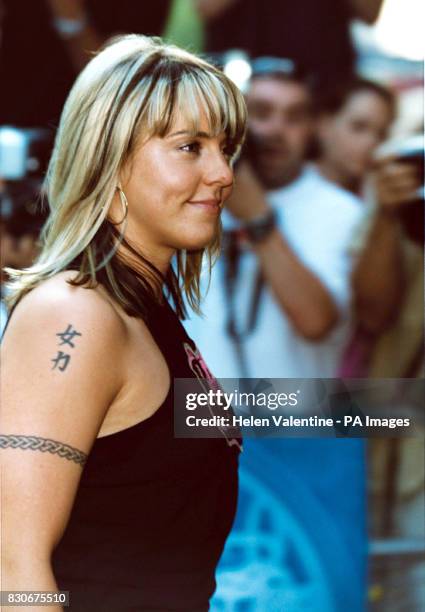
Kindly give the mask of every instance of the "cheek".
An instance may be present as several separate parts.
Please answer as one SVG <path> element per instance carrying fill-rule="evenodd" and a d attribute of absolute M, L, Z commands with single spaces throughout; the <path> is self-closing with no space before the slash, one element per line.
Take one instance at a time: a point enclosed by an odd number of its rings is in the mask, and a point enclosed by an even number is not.
<path fill-rule="evenodd" d="M 182 203 L 191 197 L 195 193 L 200 180 L 196 168 L 192 165 L 181 164 L 177 167 L 170 167 L 167 172 L 161 173 L 161 177 L 158 177 L 162 184 L 162 189 L 171 197 L 173 196 L 177 203 Z"/>
<path fill-rule="evenodd" d="M 163 212 L 167 207 L 171 211 L 172 207 L 181 204 L 191 197 L 196 189 L 197 181 L 197 177 L 194 171 L 181 165 L 177 166 L 172 164 L 163 163 L 154 161 L 154 163 L 147 163 L 142 171 L 132 177 L 129 194 L 142 214 L 155 211 L 159 209 Z"/>
<path fill-rule="evenodd" d="M 353 130 L 348 134 L 346 136 L 345 141 L 345 149 L 348 153 L 352 155 L 353 159 L 358 162 L 366 162 L 366 158 L 368 158 L 371 152 L 371 141 L 370 134 L 364 132 L 360 133 Z"/>
<path fill-rule="evenodd" d="M 295 126 L 286 130 L 286 138 L 292 149 L 298 153 L 296 154 L 303 153 L 309 141 L 310 130 L 304 126 Z"/>
<path fill-rule="evenodd" d="M 356 176 L 361 176 L 367 169 L 369 156 L 367 146 L 365 146 L 365 139 L 363 134 L 360 134 L 354 130 L 348 130 L 341 134 L 334 152 L 335 162 Z"/>
<path fill-rule="evenodd" d="M 334 157 L 339 158 L 340 161 L 344 161 L 341 157 L 353 154 L 357 147 L 358 143 L 358 136 L 348 125 L 340 125 L 335 127 L 335 128 L 330 134 L 327 145 L 331 153 Z"/>
<path fill-rule="evenodd" d="M 231 195 L 233 191 L 234 183 L 234 178 L 233 169 L 232 171 L 232 184 L 225 188 L 224 187 L 222 195 L 223 197 L 223 202 L 227 201 L 227 200 Z"/>
<path fill-rule="evenodd" d="M 273 126 L 273 122 L 268 119 L 264 119 L 253 117 L 251 117 L 249 123 L 249 128 L 255 135 L 260 136 L 266 136 L 274 132 Z"/>

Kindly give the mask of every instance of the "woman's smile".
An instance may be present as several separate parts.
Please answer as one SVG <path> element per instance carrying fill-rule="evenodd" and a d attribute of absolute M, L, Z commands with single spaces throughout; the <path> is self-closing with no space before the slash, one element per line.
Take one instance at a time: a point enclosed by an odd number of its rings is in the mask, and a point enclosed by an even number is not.
<path fill-rule="evenodd" d="M 176 249 L 196 250 L 206 247 L 215 240 L 220 227 L 217 223 L 225 200 L 230 196 L 233 184 L 233 173 L 231 161 L 233 150 L 225 132 L 215 133 L 211 130 L 206 114 L 200 110 L 200 124 L 197 130 L 193 130 L 184 117 L 178 116 L 169 133 L 163 137 L 153 136 L 139 147 L 133 156 L 123 188 L 129 203 L 129 215 L 128 236 L 138 244 L 156 261 L 169 261 Z"/>
<path fill-rule="evenodd" d="M 204 211 L 209 214 L 214 215 L 219 215 L 222 209 L 222 201 L 215 199 L 206 199 L 204 200 L 191 200 L 187 202 L 189 204 Z"/>

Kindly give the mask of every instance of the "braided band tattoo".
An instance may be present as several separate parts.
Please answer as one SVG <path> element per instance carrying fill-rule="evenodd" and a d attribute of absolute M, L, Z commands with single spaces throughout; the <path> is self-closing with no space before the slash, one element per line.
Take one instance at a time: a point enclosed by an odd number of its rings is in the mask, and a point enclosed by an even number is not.
<path fill-rule="evenodd" d="M 18 448 L 24 450 L 31 450 L 44 452 L 48 452 L 52 454 L 57 454 L 62 458 L 72 461 L 82 466 L 84 466 L 88 456 L 84 453 L 73 447 L 54 440 L 34 436 L 16 435 L 0 435 L 0 449 L 13 448 Z"/>

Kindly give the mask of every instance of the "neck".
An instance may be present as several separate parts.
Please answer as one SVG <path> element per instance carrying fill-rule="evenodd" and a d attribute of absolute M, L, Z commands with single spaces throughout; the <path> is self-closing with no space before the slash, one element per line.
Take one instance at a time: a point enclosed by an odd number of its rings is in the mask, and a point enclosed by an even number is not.
<path fill-rule="evenodd" d="M 269 190 L 277 189 L 289 186 L 291 184 L 297 180 L 301 174 L 303 169 L 302 165 L 294 169 L 292 169 L 285 174 L 280 176 L 279 179 L 264 181 L 263 184 L 266 189 Z"/>
<path fill-rule="evenodd" d="M 151 284 L 152 288 L 160 301 L 162 298 L 163 282 L 158 283 L 158 276 L 140 260 L 138 256 L 132 252 L 122 243 L 117 250 L 117 255 L 122 262 L 145 278 Z M 165 279 L 169 270 L 171 264 L 171 260 L 174 253 L 162 254 L 144 249 L 137 248 L 137 243 L 130 242 L 130 245 L 138 251 L 142 257 L 155 267 L 162 275 Z"/>
<path fill-rule="evenodd" d="M 338 171 L 334 166 L 330 164 L 325 160 L 321 160 L 316 163 L 317 168 L 322 176 L 328 180 L 338 185 L 344 189 L 352 192 L 358 194 L 360 190 L 361 181 L 347 175 L 342 172 Z"/>
<path fill-rule="evenodd" d="M 175 249 L 159 244 L 153 237 L 152 232 L 148 232 L 141 228 L 129 218 L 127 227 L 124 228 L 124 233 L 125 241 L 138 253 L 151 263 L 165 277 L 170 267 L 172 258 L 175 253 Z M 133 254 L 123 242 L 118 248 L 118 252 L 125 260 L 129 265 L 137 270 L 140 266 L 137 255 Z"/>

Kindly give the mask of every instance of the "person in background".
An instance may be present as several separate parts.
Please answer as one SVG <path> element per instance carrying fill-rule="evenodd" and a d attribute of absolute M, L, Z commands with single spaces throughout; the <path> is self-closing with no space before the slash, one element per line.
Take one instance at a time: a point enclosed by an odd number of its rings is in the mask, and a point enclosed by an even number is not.
<path fill-rule="evenodd" d="M 0 24 L 2 39 L 2 51 L 0 61 L 0 81 L 9 85 L 3 88 L 0 100 L 0 124 L 8 124 L 21 127 L 57 127 L 64 101 L 77 75 L 90 59 L 93 53 L 112 35 L 129 32 L 135 32 L 152 35 L 161 35 L 168 16 L 171 0 L 157 0 L 153 3 L 135 2 L 131 0 L 122 0 L 118 3 L 112 0 L 13 0 L 2 0 L 3 9 L 0 13 Z"/>
<path fill-rule="evenodd" d="M 195 318 L 186 323 L 216 373 L 223 377 L 279 377 L 298 378 L 331 377 L 335 375 L 350 326 L 350 276 L 352 265 L 348 252 L 353 231 L 363 215 L 363 205 L 355 196 L 324 178 L 314 167 L 304 162 L 313 131 L 312 97 L 303 76 L 293 63 L 277 58 L 259 58 L 253 62 L 253 74 L 247 95 L 249 129 L 246 148 L 238 167 L 234 192 L 228 203 L 228 215 L 223 220 L 227 231 L 224 252 L 213 271 L 211 283 L 203 307 L 205 319 Z"/>
<path fill-rule="evenodd" d="M 318 117 L 317 122 L 318 159 L 317 166 L 322 175 L 344 188 L 358 195 L 362 194 L 366 175 L 372 168 L 375 150 L 387 138 L 390 127 L 395 117 L 396 110 L 395 97 L 389 89 L 375 82 L 357 77 L 329 90 L 320 96 L 317 106 Z"/>
<path fill-rule="evenodd" d="M 365 357 L 363 366 L 370 377 L 414 377 L 423 372 L 424 362 L 423 342 L 424 334 L 423 308 L 424 274 L 423 247 L 424 203 L 419 191 L 423 182 L 423 166 L 421 171 L 417 164 L 403 160 L 394 155 L 388 155 L 377 162 L 372 182 L 371 193 L 372 204 L 363 225 L 359 229 L 354 247 L 358 252 L 357 263 L 354 269 L 352 278 L 356 319 L 359 335 L 368 340 L 369 349 Z"/>
<path fill-rule="evenodd" d="M 38 254 L 40 245 L 39 240 L 41 230 L 47 216 L 47 212 L 41 205 L 39 199 L 40 183 L 38 179 L 33 178 L 20 181 L 8 181 L 0 179 L 0 221 L 1 235 L 0 277 L 1 304 L 0 321 L 0 338 L 1 338 L 8 319 L 8 311 L 5 301 L 7 294 L 6 284 L 9 279 L 4 267 L 21 269 L 31 266 Z"/>
<path fill-rule="evenodd" d="M 294 2 L 278 0 L 195 0 L 206 25 L 206 51 L 211 52 L 223 52 L 229 49 L 242 49 L 249 53 L 251 57 L 267 56 L 290 57 L 315 77 L 317 86 L 331 85 L 353 73 L 355 65 L 355 54 L 350 33 L 350 24 L 353 19 L 358 19 L 370 24 L 374 23 L 378 16 L 383 0 L 298 0 Z"/>
<path fill-rule="evenodd" d="M 389 155 L 376 159 L 377 148 L 387 139 L 392 124 L 396 116 L 396 99 L 391 90 L 377 83 L 357 77 L 322 95 L 318 103 L 317 138 L 319 151 L 316 165 L 321 174 L 343 188 L 362 196 L 366 214 L 354 237 L 353 248 L 357 253 L 357 262 L 353 272 L 353 300 L 356 329 L 348 344 L 342 361 L 340 373 L 342 377 L 368 377 L 370 360 L 379 336 L 391 328 L 399 315 L 404 303 L 411 273 L 407 270 L 408 262 L 414 255 L 415 247 L 410 242 L 403 229 L 402 212 L 406 211 L 420 185 L 420 178 L 414 164 L 399 160 Z M 406 343 L 411 333 L 406 333 Z"/>

